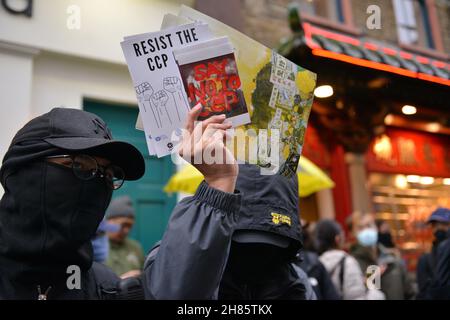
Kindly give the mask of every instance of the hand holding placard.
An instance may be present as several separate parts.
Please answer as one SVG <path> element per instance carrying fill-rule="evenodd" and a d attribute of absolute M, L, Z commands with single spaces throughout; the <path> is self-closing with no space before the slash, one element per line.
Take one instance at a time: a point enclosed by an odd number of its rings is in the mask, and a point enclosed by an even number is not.
<path fill-rule="evenodd" d="M 225 192 L 233 193 L 235 188 L 236 181 L 239 169 L 238 165 L 233 155 L 225 145 L 226 130 L 231 128 L 232 124 L 226 121 L 225 114 L 213 116 L 203 121 L 196 122 L 197 119 L 203 107 L 198 103 L 188 114 L 184 132 L 182 142 L 179 148 L 179 155 L 195 166 L 204 176 L 207 183 L 212 187 Z M 223 163 L 209 163 L 204 159 L 204 155 L 209 153 L 208 150 L 213 150 L 223 153 Z"/>

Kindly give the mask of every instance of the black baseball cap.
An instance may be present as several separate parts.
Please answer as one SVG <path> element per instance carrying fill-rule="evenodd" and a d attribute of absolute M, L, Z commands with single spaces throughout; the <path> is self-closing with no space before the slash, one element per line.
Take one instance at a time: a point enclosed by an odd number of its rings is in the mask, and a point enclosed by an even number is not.
<path fill-rule="evenodd" d="M 84 153 L 90 155 L 102 157 L 121 167 L 124 171 L 125 175 L 125 180 L 136 180 L 143 176 L 145 169 L 145 164 L 144 159 L 139 150 L 129 143 L 120 141 L 113 140 L 112 133 L 103 120 L 95 114 L 77 109 L 65 108 L 53 108 L 51 111 L 35 118 L 28 122 L 23 128 L 18 131 L 11 144 L 10 151 L 19 146 L 29 146 L 26 148 L 34 151 L 44 143 L 54 150 L 61 149 L 70 154 L 77 153 Z M 5 160 L 9 157 L 7 152 L 4 161 L 5 166 Z M 36 152 L 36 154 L 46 154 L 43 152 Z"/>
<path fill-rule="evenodd" d="M 271 175 L 263 175 L 259 166 L 246 163 L 239 165 L 239 173 L 236 184 L 236 189 L 240 191 L 242 195 L 242 201 L 233 236 L 233 241 L 241 243 L 264 243 L 288 249 L 294 256 L 303 245 L 302 230 L 299 217 L 298 178 L 296 174 L 289 177 L 284 176 L 278 173 Z"/>
<path fill-rule="evenodd" d="M 263 231 L 255 230 L 236 230 L 233 234 L 232 240 L 239 243 L 253 243 L 270 244 L 281 248 L 285 248 L 289 247 L 290 243 L 290 239 L 288 238 L 272 232 Z"/>

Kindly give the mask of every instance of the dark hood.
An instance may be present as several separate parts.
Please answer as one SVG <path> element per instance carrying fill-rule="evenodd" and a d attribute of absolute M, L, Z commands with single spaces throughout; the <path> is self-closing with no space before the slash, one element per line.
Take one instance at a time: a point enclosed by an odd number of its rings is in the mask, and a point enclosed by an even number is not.
<path fill-rule="evenodd" d="M 56 149 L 64 150 L 68 153 L 82 152 L 87 154 L 106 158 L 123 169 L 125 174 L 125 180 L 137 180 L 145 173 L 145 164 L 142 154 L 132 145 L 126 142 L 114 140 L 111 132 L 106 123 L 95 114 L 76 109 L 66 108 L 53 108 L 52 110 L 31 120 L 17 132 L 11 144 L 15 148 L 10 148 L 11 154 L 5 156 L 1 175 L 7 174 L 27 162 L 40 156 L 44 156 Z"/>
<path fill-rule="evenodd" d="M 290 249 L 294 257 L 298 250 L 302 247 L 302 235 L 299 217 L 298 179 L 296 174 L 289 178 L 278 174 L 272 175 L 261 175 L 259 166 L 244 164 L 239 166 L 239 174 L 236 187 L 242 194 L 242 199 L 241 210 L 235 230 L 254 230 L 263 231 L 286 237 L 291 240 Z"/>
<path fill-rule="evenodd" d="M 88 270 L 92 264 L 92 249 L 90 240 L 104 215 L 112 193 L 100 179 L 94 179 L 87 182 L 77 179 L 70 168 L 66 168 L 43 161 L 46 156 L 57 155 L 65 152 L 41 140 L 22 142 L 16 142 L 17 134 L 4 158 L 0 174 L 0 180 L 5 192 L 0 202 L 0 290 L 4 290 L 8 283 L 14 283 L 13 289 L 39 285 L 44 287 L 58 283 L 65 284 L 67 266 L 76 265 L 82 270 Z M 7 293 L 13 297 L 22 296 L 13 292 Z"/>

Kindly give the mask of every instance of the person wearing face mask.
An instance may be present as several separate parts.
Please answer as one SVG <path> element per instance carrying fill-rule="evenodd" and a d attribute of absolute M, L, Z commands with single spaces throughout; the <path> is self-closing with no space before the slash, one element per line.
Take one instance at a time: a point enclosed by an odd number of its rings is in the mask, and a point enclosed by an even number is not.
<path fill-rule="evenodd" d="M 105 263 L 108 258 L 110 249 L 109 240 L 107 234 L 109 232 L 111 233 L 119 231 L 119 227 L 113 224 L 109 224 L 105 219 L 100 224 L 94 237 L 91 241 L 92 246 L 93 250 L 93 261 L 100 263 Z"/>
<path fill-rule="evenodd" d="M 295 300 L 317 299 L 306 274 L 294 263 L 297 253 L 302 247 L 301 226 L 298 211 L 298 180 L 296 174 L 286 177 L 279 174 L 271 175 L 261 175 L 259 166 L 244 164 L 240 166 L 240 171 L 237 182 L 237 188 L 243 193 L 243 200 L 240 213 L 233 236 L 229 255 L 225 271 L 219 287 L 219 299 L 226 300 L 239 300 L 243 299 L 262 300 L 272 299 Z"/>
<path fill-rule="evenodd" d="M 93 250 L 91 242 L 110 202 L 113 190 L 120 188 L 125 180 L 136 180 L 143 176 L 145 169 L 144 158 L 132 144 L 113 140 L 111 133 L 104 121 L 94 114 L 75 109 L 55 108 L 49 112 L 33 119 L 17 132 L 4 158 L 0 172 L 0 180 L 5 192 L 0 202 L 0 299 L 20 299 L 33 300 L 62 299 L 122 299 L 142 297 L 149 299 L 211 299 L 216 293 L 216 286 L 224 269 L 236 215 L 240 207 L 240 195 L 235 189 L 238 166 L 233 160 L 223 164 L 196 164 L 197 168 L 205 177 L 196 194 L 177 205 L 173 212 L 164 236 L 165 242 L 154 262 L 153 267 L 145 271 L 142 279 L 132 278 L 134 292 L 122 281 L 106 266 L 93 261 Z M 196 124 L 196 120 L 202 109 L 198 104 L 188 113 L 185 133 L 181 145 L 182 154 L 198 155 L 206 148 L 214 148 L 229 155 L 223 144 L 224 131 L 232 126 L 224 121 L 225 116 L 215 116 Z"/>
<path fill-rule="evenodd" d="M 384 300 L 384 294 L 377 290 L 368 290 L 365 285 L 364 278 L 357 261 L 350 255 L 342 249 L 344 242 L 344 233 L 341 227 L 335 220 L 325 219 L 318 222 L 314 231 L 314 239 L 315 245 L 320 256 L 320 260 L 327 270 L 336 289 L 343 300 Z"/>
<path fill-rule="evenodd" d="M 379 245 L 383 246 L 386 252 L 393 255 L 399 259 L 401 259 L 401 253 L 399 249 L 397 247 L 394 241 L 391 230 L 390 226 L 387 220 L 376 219 L 376 225 L 378 232 L 377 241 Z"/>
<path fill-rule="evenodd" d="M 385 247 L 390 249 L 394 249 L 395 248 L 395 244 L 392 238 L 392 235 L 389 224 L 384 220 L 378 220 L 376 221 L 376 225 L 378 232 L 378 234 L 377 241 Z"/>
<path fill-rule="evenodd" d="M 419 259 L 417 267 L 417 281 L 419 290 L 417 298 L 420 299 L 430 299 L 430 290 L 433 283 L 436 278 L 437 271 L 439 246 L 447 239 L 450 227 L 450 210 L 443 208 L 438 208 L 432 212 L 432 213 L 428 219 L 427 223 L 432 230 L 434 237 L 432 248 L 430 253 L 423 254 Z"/>
<path fill-rule="evenodd" d="M 229 253 L 224 261 L 226 265 L 224 272 L 220 274 L 221 280 L 217 282 L 218 298 L 222 300 L 239 300 L 243 299 L 252 300 L 315 300 L 316 296 L 305 272 L 295 264 L 296 254 L 302 248 L 301 229 L 298 212 L 298 181 L 296 175 L 288 178 L 279 174 L 271 175 L 261 175 L 259 166 L 242 163 L 239 167 L 239 173 L 236 186 L 242 194 L 242 203 L 231 240 Z M 151 267 L 159 253 L 160 247 L 164 246 L 165 238 L 151 250 L 147 258 L 144 269 Z"/>
<path fill-rule="evenodd" d="M 106 265 L 122 278 L 140 275 L 145 260 L 143 250 L 140 244 L 135 240 L 128 238 L 128 236 L 135 222 L 135 214 L 131 199 L 129 196 L 121 196 L 112 201 L 106 212 L 106 218 L 109 224 L 116 226 L 118 230 L 114 232 L 108 232 L 109 243 L 110 247 L 110 253 Z"/>
<path fill-rule="evenodd" d="M 380 267 L 381 277 L 381 290 L 385 295 L 387 300 L 398 300 L 411 299 L 415 296 L 415 292 L 412 283 L 405 266 L 402 260 L 398 258 L 378 242 L 378 232 L 373 214 L 364 214 L 355 218 L 355 225 L 351 225 L 357 242 L 351 247 L 350 252 L 358 262 L 363 273 L 368 272 L 370 266 L 376 266 Z"/>

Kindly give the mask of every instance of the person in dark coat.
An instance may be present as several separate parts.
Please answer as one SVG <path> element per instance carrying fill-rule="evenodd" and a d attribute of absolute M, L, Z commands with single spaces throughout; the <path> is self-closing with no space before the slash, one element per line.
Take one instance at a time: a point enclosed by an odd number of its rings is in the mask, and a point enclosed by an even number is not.
<path fill-rule="evenodd" d="M 328 272 L 325 267 L 321 262 L 315 248 L 313 240 L 309 230 L 310 226 L 309 223 L 303 223 L 303 234 L 304 250 L 298 253 L 296 263 L 301 269 L 305 271 L 313 288 L 318 300 L 342 300 L 334 285 Z"/>
<path fill-rule="evenodd" d="M 298 212 L 298 181 L 296 175 L 288 178 L 279 174 L 271 175 L 260 175 L 260 168 L 254 165 L 244 164 L 239 166 L 239 173 L 236 186 L 242 195 L 242 202 L 232 238 L 230 250 L 226 260 L 226 267 L 219 282 L 217 282 L 218 298 L 224 300 L 238 300 L 242 299 L 259 300 L 273 299 L 304 300 L 315 300 L 316 296 L 306 273 L 295 264 L 296 254 L 302 246 L 301 231 Z M 157 244 L 151 251 L 147 259 L 144 269 L 150 268 L 160 253 Z M 166 240 L 162 238 L 161 248 Z"/>
<path fill-rule="evenodd" d="M 438 248 L 437 257 L 436 276 L 430 291 L 430 298 L 433 299 L 446 300 L 450 300 L 450 230 L 448 230 L 447 235 L 447 239 L 440 244 Z"/>
<path fill-rule="evenodd" d="M 232 240 L 227 266 L 220 285 L 219 294 L 219 299 L 278 299 L 301 300 L 314 297 L 308 290 L 312 291 L 308 281 L 303 282 L 294 263 L 297 252 L 302 248 L 302 233 L 298 209 L 298 179 L 295 173 L 290 176 L 284 176 L 280 174 L 266 175 L 261 175 L 261 168 L 254 165 L 242 164 L 236 185 L 243 195 L 240 213 Z"/>
<path fill-rule="evenodd" d="M 195 166 L 204 174 L 205 179 L 194 196 L 184 200 L 174 209 L 164 236 L 164 242 L 152 266 L 144 272 L 143 279 L 131 278 L 122 281 L 104 265 L 94 262 L 91 242 L 109 204 L 113 190 L 119 188 L 124 180 L 137 180 L 144 174 L 145 166 L 143 157 L 137 149 L 128 143 L 113 140 L 111 133 L 104 121 L 94 114 L 74 109 L 56 108 L 30 121 L 16 134 L 4 158 L 0 173 L 0 180 L 5 192 L 0 202 L 0 299 L 99 299 L 142 298 L 153 299 L 211 299 L 217 295 L 216 287 L 224 270 L 237 214 L 240 207 L 240 194 L 234 191 L 238 170 L 237 164 L 231 161 L 224 165 L 214 164 L 200 164 Z M 232 126 L 224 122 L 225 116 L 215 116 L 195 124 L 196 119 L 202 108 L 198 104 L 189 113 L 180 153 L 185 157 L 203 152 L 205 148 L 215 147 L 230 156 L 223 144 L 224 131 Z"/>
<path fill-rule="evenodd" d="M 311 251 L 306 251 L 299 255 L 299 259 L 297 264 L 308 276 L 309 281 L 315 293 L 318 300 L 342 300 L 336 289 L 324 265 L 320 261 L 318 256 L 315 252 Z"/>
<path fill-rule="evenodd" d="M 443 208 L 437 208 L 430 216 L 427 222 L 433 231 L 434 239 L 431 251 L 430 253 L 423 254 L 419 259 L 417 266 L 417 280 L 419 291 L 417 297 L 419 299 L 431 299 L 431 288 L 439 278 L 437 269 L 439 256 L 438 249 L 443 242 L 448 238 L 448 233 L 450 229 L 450 210 Z"/>

